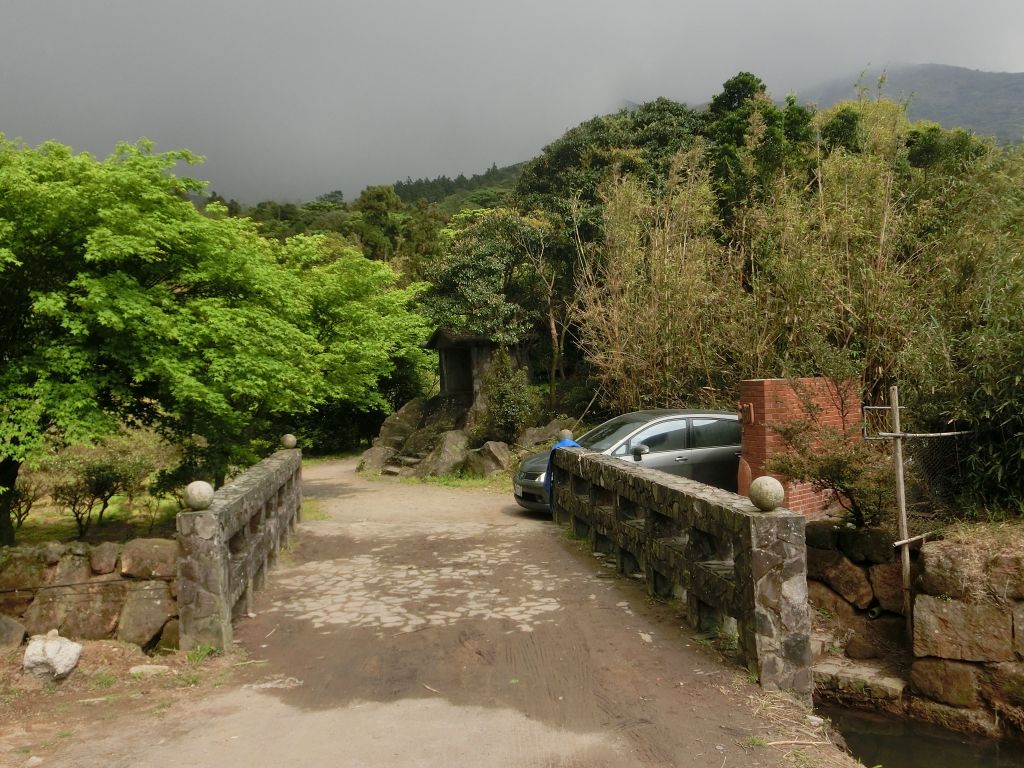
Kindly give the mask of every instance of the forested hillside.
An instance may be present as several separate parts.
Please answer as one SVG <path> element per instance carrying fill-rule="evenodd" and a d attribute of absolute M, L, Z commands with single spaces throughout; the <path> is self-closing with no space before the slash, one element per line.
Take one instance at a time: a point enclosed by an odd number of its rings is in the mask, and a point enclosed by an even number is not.
<path fill-rule="evenodd" d="M 1002 143 L 1019 143 L 1024 141 L 1024 73 L 989 72 L 935 64 L 891 66 L 885 69 L 881 93 L 887 97 L 902 101 L 909 100 L 909 117 L 914 120 L 922 119 L 936 122 L 947 128 L 963 127 L 983 136 L 994 137 Z M 800 92 L 799 98 L 816 102 L 820 108 L 830 107 L 842 100 L 856 98 L 857 76 L 852 76 L 822 84 Z M 869 70 L 860 79 L 872 94 L 876 92 L 878 80 L 884 74 L 878 70 Z"/>
<path fill-rule="evenodd" d="M 508 200 L 525 164 L 525 162 L 500 168 L 495 164 L 482 174 L 474 174 L 467 179 L 462 173 L 453 179 L 443 175 L 430 179 L 407 180 L 393 184 L 396 193 L 405 203 L 414 203 L 421 200 L 431 203 L 437 203 L 441 209 L 449 213 L 471 207 L 493 207 L 503 204 Z"/>

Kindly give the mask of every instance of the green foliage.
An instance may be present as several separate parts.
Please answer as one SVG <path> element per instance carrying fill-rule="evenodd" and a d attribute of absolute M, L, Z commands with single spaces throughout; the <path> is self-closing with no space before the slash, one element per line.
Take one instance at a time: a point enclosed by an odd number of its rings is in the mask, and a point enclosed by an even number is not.
<path fill-rule="evenodd" d="M 491 362 L 482 384 L 482 395 L 486 409 L 480 442 L 490 439 L 512 444 L 523 428 L 532 423 L 538 407 L 538 398 L 530 386 L 526 368 L 516 367 L 506 349 L 498 348 L 492 355 Z"/>
<path fill-rule="evenodd" d="M 432 179 L 421 178 L 414 181 L 409 178 L 393 185 L 394 190 L 404 203 L 410 204 L 420 201 L 439 204 L 442 209 L 451 215 L 465 208 L 498 207 L 505 205 L 512 189 L 521 174 L 524 163 L 499 168 L 495 164 L 482 174 L 475 174 L 467 178 L 461 174 L 454 179 L 442 175 Z"/>
<path fill-rule="evenodd" d="M 456 332 L 482 335 L 504 345 L 516 345 L 528 335 L 539 318 L 539 287 L 536 270 L 531 259 L 543 237 L 543 227 L 507 209 L 477 209 L 456 214 L 442 232 L 441 254 L 432 279 L 433 284 L 424 304 L 436 324 Z"/>
<path fill-rule="evenodd" d="M 855 431 L 847 432 L 831 427 L 822 427 L 809 418 L 795 421 L 777 429 L 788 451 L 773 457 L 765 468 L 797 481 L 808 482 L 818 491 L 828 491 L 846 512 L 847 520 L 856 527 L 876 526 L 893 519 L 895 497 L 893 466 L 888 456 L 875 445 L 861 440 Z"/>
<path fill-rule="evenodd" d="M 279 416 L 307 412 L 318 400 L 345 400 L 366 407 L 381 405 L 375 382 L 393 371 L 395 356 L 415 355 L 425 331 L 422 319 L 408 309 L 419 287 L 397 290 L 393 271 L 323 237 L 299 237 L 280 243 L 261 237 L 251 220 L 227 217 L 225 206 L 210 202 L 202 213 L 188 199 L 202 184 L 169 173 L 177 162 L 197 162 L 189 152 L 153 153 L 149 144 L 122 145 L 103 162 L 51 142 L 34 149 L 0 137 L 0 302 L 6 310 L 0 317 L 0 488 L 0 543 L 12 542 L 11 495 L 21 463 L 41 460 L 49 435 L 68 442 L 86 442 L 115 431 L 120 423 L 154 425 L 163 436 L 186 447 L 199 476 L 220 481 L 232 465 L 253 460 L 262 433 Z M 78 509 L 88 509 L 82 493 L 67 491 Z"/>
<path fill-rule="evenodd" d="M 891 383 L 900 383 L 921 432 L 968 428 L 971 493 L 983 503 L 1019 505 L 1024 496 L 1024 429 L 1021 378 L 1024 367 L 1024 272 L 1020 260 L 1024 247 L 1024 155 L 1018 150 L 1002 150 L 965 133 L 907 121 L 904 105 L 882 100 L 847 103 L 819 115 L 798 114 L 791 99 L 782 110 L 770 104 L 753 82 L 743 77 L 709 113 L 709 142 L 680 153 L 660 192 L 643 178 L 625 177 L 604 185 L 601 239 L 579 236 L 574 317 L 579 343 L 601 388 L 601 401 L 615 409 L 692 404 L 727 406 L 735 401 L 737 383 L 744 378 L 824 375 L 839 379 L 860 378 L 865 401 L 882 404 Z M 839 465 L 806 470 L 844 488 L 852 462 L 871 459 L 839 452 Z"/>
<path fill-rule="evenodd" d="M 200 666 L 208 659 L 213 656 L 218 655 L 219 651 L 214 647 L 207 644 L 201 644 L 196 646 L 187 652 L 186 657 L 189 664 L 193 666 Z"/>

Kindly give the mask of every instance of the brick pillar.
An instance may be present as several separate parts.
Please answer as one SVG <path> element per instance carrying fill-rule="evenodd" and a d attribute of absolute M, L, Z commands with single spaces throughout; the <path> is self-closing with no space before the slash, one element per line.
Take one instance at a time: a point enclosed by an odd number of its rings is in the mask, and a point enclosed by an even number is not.
<path fill-rule="evenodd" d="M 831 379 L 818 377 L 793 379 L 758 379 L 741 381 L 739 407 L 743 423 L 741 459 L 738 481 L 738 493 L 747 495 L 751 480 L 768 473 L 763 468 L 771 458 L 785 449 L 776 428 L 794 421 L 807 420 L 851 434 L 858 430 L 861 418 L 860 391 L 855 382 L 836 382 Z M 811 518 L 822 512 L 831 500 L 826 493 L 815 491 L 809 483 L 795 483 L 776 475 L 786 489 L 785 507 Z"/>

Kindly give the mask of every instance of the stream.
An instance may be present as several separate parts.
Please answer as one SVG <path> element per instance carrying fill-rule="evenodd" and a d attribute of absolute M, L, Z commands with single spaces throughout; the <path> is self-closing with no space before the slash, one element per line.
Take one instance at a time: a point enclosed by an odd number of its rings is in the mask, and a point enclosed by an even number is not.
<path fill-rule="evenodd" d="M 841 733 L 854 756 L 869 768 L 880 766 L 884 768 L 1021 768 L 1024 764 L 1024 743 L 982 739 L 956 733 L 918 722 L 830 707 L 818 707 L 819 713 L 830 718 L 836 729 Z"/>

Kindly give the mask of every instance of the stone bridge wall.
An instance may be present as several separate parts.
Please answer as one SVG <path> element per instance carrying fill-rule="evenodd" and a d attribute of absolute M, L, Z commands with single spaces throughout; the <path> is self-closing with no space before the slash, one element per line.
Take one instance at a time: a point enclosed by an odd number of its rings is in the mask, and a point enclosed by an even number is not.
<path fill-rule="evenodd" d="M 295 448 L 277 451 L 217 491 L 208 509 L 183 511 L 176 517 L 181 556 L 178 565 L 178 583 L 181 647 L 186 650 L 202 644 L 220 648 L 230 647 L 233 637 L 232 621 L 249 612 L 252 592 L 262 586 L 267 568 L 275 562 L 279 549 L 293 531 L 301 511 L 301 451 Z"/>
<path fill-rule="evenodd" d="M 756 671 L 765 690 L 785 689 L 807 699 L 812 689 L 809 615 L 807 597 L 804 517 L 784 509 L 763 514 L 742 496 L 657 471 L 636 467 L 617 459 L 587 453 L 581 449 L 556 450 L 553 499 L 555 521 L 570 525 L 577 536 L 588 538 L 592 549 L 614 555 L 621 573 L 642 575 L 652 595 L 681 598 L 689 622 L 702 629 L 724 626 L 730 618 L 736 621 L 739 650 L 749 669 Z"/>

